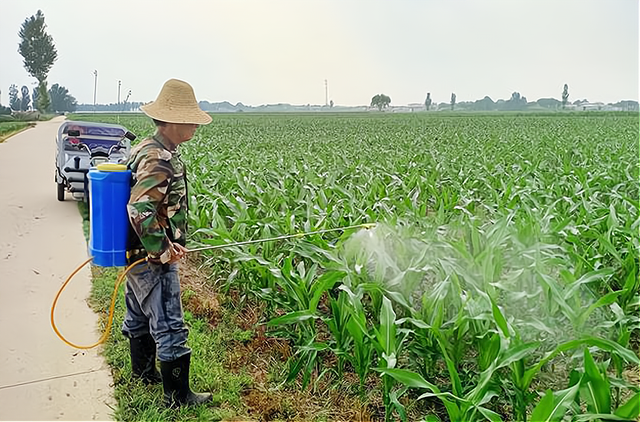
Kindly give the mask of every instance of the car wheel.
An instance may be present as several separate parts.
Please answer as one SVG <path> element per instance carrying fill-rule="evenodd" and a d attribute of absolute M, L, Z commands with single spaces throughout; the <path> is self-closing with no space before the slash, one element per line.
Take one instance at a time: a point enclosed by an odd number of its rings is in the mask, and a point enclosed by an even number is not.
<path fill-rule="evenodd" d="M 64 201 L 65 199 L 65 187 L 64 183 L 57 183 L 57 197 L 58 201 Z"/>

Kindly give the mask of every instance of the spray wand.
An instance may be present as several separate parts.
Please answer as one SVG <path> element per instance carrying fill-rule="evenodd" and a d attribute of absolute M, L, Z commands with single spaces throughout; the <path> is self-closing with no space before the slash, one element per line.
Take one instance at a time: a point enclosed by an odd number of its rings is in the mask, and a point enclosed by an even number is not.
<path fill-rule="evenodd" d="M 51 308 L 50 319 L 53 330 L 62 341 L 72 347 L 79 349 L 91 349 L 105 342 L 110 332 L 113 321 L 113 316 L 118 290 L 126 275 L 131 269 L 140 263 L 149 259 L 146 257 L 138 260 L 129 265 L 117 278 L 112 296 L 107 323 L 105 330 L 96 343 L 89 345 L 77 345 L 67 340 L 59 331 L 55 323 L 54 317 L 54 313 L 58 299 L 65 288 L 72 278 L 87 264 L 93 260 L 93 256 L 84 262 L 70 274 L 57 293 L 55 297 Z M 376 223 L 363 223 L 365 224 L 353 225 L 344 227 L 320 230 L 290 235 L 286 235 L 275 237 L 230 243 L 200 247 L 192 249 L 188 249 L 187 253 L 206 250 L 220 249 L 251 244 L 295 238 L 301 238 L 307 236 L 337 231 L 344 231 L 352 229 L 361 228 L 370 229 L 375 227 Z"/>

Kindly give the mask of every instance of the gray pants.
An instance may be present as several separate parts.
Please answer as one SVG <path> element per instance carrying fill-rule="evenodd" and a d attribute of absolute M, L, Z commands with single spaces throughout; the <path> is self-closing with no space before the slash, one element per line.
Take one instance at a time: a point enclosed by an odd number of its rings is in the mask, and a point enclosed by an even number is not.
<path fill-rule="evenodd" d="M 155 264 L 147 262 L 142 262 L 131 269 L 127 276 L 127 280 L 125 298 L 127 310 L 122 328 L 123 335 L 129 338 L 137 338 L 146 334 L 151 334 L 156 343 L 159 361 L 172 361 L 191 352 L 187 346 L 188 330 L 184 323 L 180 294 L 180 286 L 178 272 L 178 264 Z"/>

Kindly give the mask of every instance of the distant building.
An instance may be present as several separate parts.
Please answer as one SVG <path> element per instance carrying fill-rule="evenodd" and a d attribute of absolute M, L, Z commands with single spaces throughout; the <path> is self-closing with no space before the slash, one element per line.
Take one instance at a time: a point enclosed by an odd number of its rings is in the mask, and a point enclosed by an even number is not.
<path fill-rule="evenodd" d="M 583 103 L 577 106 L 576 109 L 582 111 L 595 111 L 604 110 L 606 106 L 605 105 L 605 104 L 601 102 L 597 102 L 595 103 Z"/>
<path fill-rule="evenodd" d="M 424 103 L 411 103 L 406 106 L 410 109 L 411 112 L 418 111 L 425 111 L 426 109 L 426 107 Z"/>

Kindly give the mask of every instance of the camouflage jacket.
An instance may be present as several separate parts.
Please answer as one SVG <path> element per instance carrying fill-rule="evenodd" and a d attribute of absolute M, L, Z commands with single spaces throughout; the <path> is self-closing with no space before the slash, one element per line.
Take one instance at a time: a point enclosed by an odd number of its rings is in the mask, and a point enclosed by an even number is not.
<path fill-rule="evenodd" d="M 170 259 L 170 243 L 175 242 L 185 246 L 186 242 L 188 205 L 186 170 L 178 152 L 169 150 L 165 145 L 170 144 L 157 133 L 154 137 L 146 139 L 132 149 L 127 167 L 132 171 L 132 182 L 131 195 L 127 208 L 131 227 L 127 249 L 130 263 L 147 255 L 164 263 Z"/>

